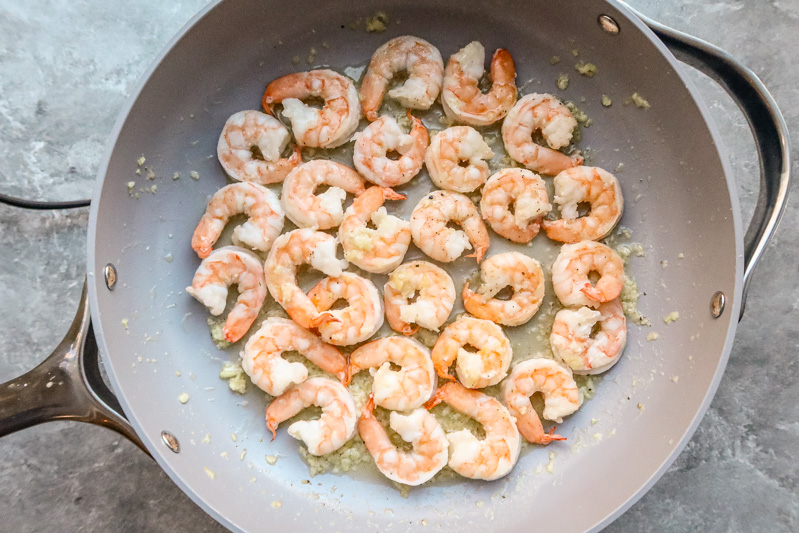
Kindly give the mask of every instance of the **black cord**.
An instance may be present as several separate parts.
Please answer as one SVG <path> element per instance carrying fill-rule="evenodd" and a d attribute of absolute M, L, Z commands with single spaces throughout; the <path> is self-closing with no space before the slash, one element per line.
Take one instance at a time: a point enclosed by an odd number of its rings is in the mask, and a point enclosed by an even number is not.
<path fill-rule="evenodd" d="M 86 207 L 90 205 L 90 199 L 70 201 L 58 201 L 52 202 L 28 200 L 0 194 L 0 202 L 15 207 L 36 210 L 50 210 L 69 209 Z"/>

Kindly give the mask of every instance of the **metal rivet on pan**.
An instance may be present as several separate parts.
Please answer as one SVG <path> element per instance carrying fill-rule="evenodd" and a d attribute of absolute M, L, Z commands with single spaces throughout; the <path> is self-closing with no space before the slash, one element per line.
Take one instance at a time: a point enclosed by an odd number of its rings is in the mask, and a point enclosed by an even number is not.
<path fill-rule="evenodd" d="M 161 436 L 162 440 L 171 451 L 175 453 L 180 453 L 180 446 L 179 442 L 175 436 L 169 432 L 165 430 L 161 432 Z"/>
<path fill-rule="evenodd" d="M 718 290 L 713 296 L 711 302 L 711 313 L 714 318 L 719 318 L 723 313 L 725 307 L 726 299 L 724 293 Z"/>
<path fill-rule="evenodd" d="M 608 15 L 604 14 L 598 16 L 598 22 L 601 28 L 606 32 L 612 34 L 618 34 L 620 30 L 618 23 L 614 19 Z"/>
<path fill-rule="evenodd" d="M 117 281 L 117 273 L 116 269 L 113 264 L 110 263 L 105 266 L 104 271 L 104 276 L 107 288 L 112 291 Z"/>

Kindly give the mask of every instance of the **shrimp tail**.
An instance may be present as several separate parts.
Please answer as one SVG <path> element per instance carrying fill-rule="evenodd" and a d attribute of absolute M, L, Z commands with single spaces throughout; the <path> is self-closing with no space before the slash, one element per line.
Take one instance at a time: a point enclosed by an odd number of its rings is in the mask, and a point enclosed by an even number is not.
<path fill-rule="evenodd" d="M 423 128 L 424 130 L 424 126 L 423 122 L 412 114 L 410 109 L 408 109 L 407 112 L 407 117 L 412 121 L 413 125 L 412 124 L 412 129 Z"/>
<path fill-rule="evenodd" d="M 387 200 L 402 200 L 407 199 L 405 195 L 396 192 L 390 188 L 382 188 L 383 198 Z"/>
<path fill-rule="evenodd" d="M 274 441 L 276 437 L 276 433 L 277 425 L 274 420 L 267 418 L 267 428 L 271 431 L 272 435 L 272 439 L 270 440 Z"/>
<path fill-rule="evenodd" d="M 302 163 L 301 147 L 295 144 L 292 155 L 288 159 L 289 165 L 296 166 Z"/>
<path fill-rule="evenodd" d="M 362 418 L 373 418 L 373 412 L 375 407 L 374 394 L 370 393 L 367 401 L 362 410 Z"/>
<path fill-rule="evenodd" d="M 548 444 L 553 441 L 564 441 L 568 439 L 560 435 L 554 434 L 556 428 L 554 425 L 547 433 L 542 436 L 541 441 L 542 444 Z"/>
<path fill-rule="evenodd" d="M 413 335 L 419 330 L 419 326 L 417 325 L 405 324 L 401 329 L 401 333 L 402 333 L 407 336 Z"/>
<path fill-rule="evenodd" d="M 433 408 L 443 401 L 443 392 L 441 388 L 438 388 L 433 395 L 430 400 L 428 400 L 423 406 L 428 410 Z"/>
<path fill-rule="evenodd" d="M 484 246 L 477 246 L 476 249 L 475 253 L 464 256 L 467 257 L 472 257 L 476 258 L 477 262 L 479 263 L 483 257 L 488 247 Z"/>
<path fill-rule="evenodd" d="M 310 324 L 310 329 L 316 330 L 322 325 L 332 322 L 339 322 L 341 321 L 330 312 L 324 312 L 319 314 L 315 317 L 311 319 Z"/>
<path fill-rule="evenodd" d="M 462 292 L 462 298 L 464 302 L 464 305 L 473 298 L 475 293 L 469 289 L 469 281 L 468 279 L 464 281 Z"/>
<path fill-rule="evenodd" d="M 346 377 L 341 381 L 345 386 L 349 386 L 355 373 L 360 369 L 355 370 L 352 362 L 350 361 L 344 373 Z"/>
<path fill-rule="evenodd" d="M 262 98 L 262 107 L 266 113 L 272 116 L 276 116 L 273 107 L 273 97 L 266 92 Z"/>
<path fill-rule="evenodd" d="M 455 381 L 455 378 L 449 374 L 448 369 L 449 369 L 448 365 L 449 363 L 444 362 L 440 362 L 434 364 L 435 369 L 437 374 L 440 378 Z"/>
<path fill-rule="evenodd" d="M 449 374 L 449 373 L 445 371 L 443 372 L 438 374 L 441 378 L 449 380 L 454 382 L 456 381 L 455 377 Z"/>
<path fill-rule="evenodd" d="M 604 296 L 602 292 L 598 288 L 593 286 L 589 283 L 586 283 L 584 287 L 580 289 L 587 297 L 593 300 L 602 301 Z"/>

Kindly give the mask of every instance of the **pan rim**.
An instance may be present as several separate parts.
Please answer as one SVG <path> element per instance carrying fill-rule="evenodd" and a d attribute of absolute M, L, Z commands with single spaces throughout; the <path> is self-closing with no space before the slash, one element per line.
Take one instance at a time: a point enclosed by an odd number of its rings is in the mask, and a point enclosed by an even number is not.
<path fill-rule="evenodd" d="M 605 0 L 608 6 L 645 36 L 667 61 L 687 90 L 700 112 L 720 159 L 731 204 L 736 253 L 734 292 L 727 310 L 729 323 L 718 363 L 711 381 L 689 424 L 660 464 L 642 484 L 588 531 L 598 531 L 607 526 L 641 499 L 664 474 L 682 452 L 694 434 L 716 393 L 731 353 L 738 322 L 733 318 L 739 316 L 743 283 L 743 227 L 739 201 L 726 147 L 705 103 L 690 80 L 683 73 L 681 64 L 653 32 L 624 4 L 616 0 Z M 173 49 L 197 23 L 220 5 L 225 0 L 213 0 L 193 16 L 167 43 L 144 72 L 123 107 L 109 135 L 102 160 L 98 167 L 97 178 L 92 197 L 87 238 L 87 262 L 90 311 L 98 347 L 101 354 L 108 354 L 98 296 L 104 285 L 96 274 L 97 219 L 101 206 L 101 197 L 110 162 L 121 132 L 127 122 L 131 111 L 155 72 Z M 145 432 L 135 410 L 124 394 L 110 358 L 106 357 L 109 381 L 130 423 L 160 467 L 181 490 L 205 512 L 226 528 L 237 531 L 245 531 L 217 509 L 213 503 L 201 497 L 171 464 L 172 455 Z"/>
<path fill-rule="evenodd" d="M 681 437 L 675 442 L 671 451 L 663 460 L 660 465 L 635 492 L 624 502 L 588 531 L 594 532 L 600 531 L 609 525 L 637 503 L 662 477 L 683 451 L 695 433 L 715 396 L 728 362 L 735 339 L 740 311 L 743 283 L 744 262 L 743 257 L 743 227 L 741 209 L 728 153 L 716 124 L 712 118 L 708 108 L 692 81 L 686 76 L 679 61 L 655 34 L 622 0 L 604 0 L 626 18 L 628 23 L 633 25 L 646 36 L 668 62 L 688 91 L 698 108 L 719 156 L 731 204 L 736 253 L 734 295 L 729 317 L 729 323 L 720 358 L 709 386 L 690 423 L 685 429 Z"/>
<path fill-rule="evenodd" d="M 152 457 L 167 476 L 199 507 L 224 527 L 233 531 L 244 531 L 209 502 L 202 498 L 180 474 L 170 466 L 170 462 L 165 449 L 147 434 L 126 395 L 121 393 L 122 388 L 110 359 L 103 355 L 109 353 L 103 330 L 101 314 L 99 308 L 98 293 L 101 281 L 92 269 L 96 262 L 95 252 L 97 233 L 97 219 L 101 204 L 102 191 L 109 165 L 121 132 L 134 106 L 153 75 L 166 57 L 194 26 L 220 5 L 225 0 L 213 0 L 186 22 L 164 46 L 138 80 L 135 90 L 131 93 L 119 114 L 107 141 L 103 157 L 99 166 L 91 202 L 87 240 L 87 276 L 92 282 L 88 283 L 89 291 L 89 307 L 98 348 L 106 366 L 108 379 L 127 419 Z"/>

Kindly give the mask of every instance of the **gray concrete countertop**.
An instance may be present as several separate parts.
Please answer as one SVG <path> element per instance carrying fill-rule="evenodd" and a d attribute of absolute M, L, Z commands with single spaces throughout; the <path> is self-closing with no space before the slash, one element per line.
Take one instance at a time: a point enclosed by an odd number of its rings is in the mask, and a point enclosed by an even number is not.
<path fill-rule="evenodd" d="M 608 529 L 612 531 L 799 531 L 799 362 L 799 288 L 796 283 L 799 254 L 799 184 L 794 183 L 793 201 L 752 282 L 746 316 L 739 328 L 730 361 L 714 401 L 686 450 L 653 489 Z M 103 1 L 63 2 L 0 0 L 0 192 L 33 199 L 50 200 L 88 197 L 108 134 L 125 100 L 152 59 L 178 29 L 205 4 L 205 0 L 114 2 Z M 148 457 L 112 432 L 92 426 L 60 422 L 34 428 L 0 439 L 0 530 L 22 532 L 55 531 L 219 531 L 223 529 L 193 504 Z M 0 383 L 34 367 L 57 343 L 71 322 L 85 271 L 85 251 L 88 211 L 34 212 L 0 206 L 0 296 Z M 753 68 L 775 95 L 795 136 L 799 130 L 799 73 L 795 59 L 799 29 L 799 0 L 630 0 L 631 4 L 657 20 L 717 44 Z M 757 163 L 746 123 L 729 98 L 702 75 L 692 77 L 710 108 L 731 157 L 745 220 L 751 215 L 757 195 Z M 557 523 L 557 509 L 548 520 Z"/>

